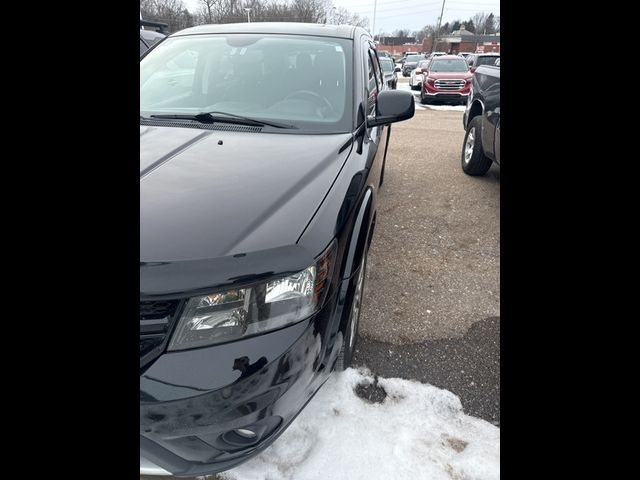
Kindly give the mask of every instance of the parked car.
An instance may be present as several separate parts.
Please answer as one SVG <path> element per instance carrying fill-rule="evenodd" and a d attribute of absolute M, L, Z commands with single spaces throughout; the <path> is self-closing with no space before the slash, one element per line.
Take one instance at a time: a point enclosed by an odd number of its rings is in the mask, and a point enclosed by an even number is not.
<path fill-rule="evenodd" d="M 424 55 L 418 54 L 416 55 L 409 55 L 406 57 L 402 67 L 402 73 L 403 77 L 408 77 L 413 69 L 415 69 L 418 63 L 419 62 L 425 59 Z"/>
<path fill-rule="evenodd" d="M 473 54 L 473 52 L 460 52 L 457 54 L 465 58 L 466 59 L 469 55 Z"/>
<path fill-rule="evenodd" d="M 154 45 L 166 37 L 168 25 L 160 22 L 154 22 L 140 19 L 140 55 L 141 55 Z"/>
<path fill-rule="evenodd" d="M 472 83 L 471 94 L 463 118 L 463 125 L 466 132 L 461 157 L 462 170 L 469 175 L 484 175 L 489 169 L 493 161 L 500 166 L 500 66 L 480 65 L 476 71 Z"/>
<path fill-rule="evenodd" d="M 411 73 L 409 83 L 411 90 L 419 90 L 421 87 L 423 79 L 423 69 L 427 67 L 429 63 L 429 60 L 424 60 L 419 62 L 415 69 Z"/>
<path fill-rule="evenodd" d="M 441 56 L 446 55 L 448 54 L 445 52 L 433 52 L 428 54 L 424 57 L 428 60 L 430 60 L 437 56 Z"/>
<path fill-rule="evenodd" d="M 475 53 L 475 54 L 468 55 L 466 59 L 472 73 L 481 65 L 494 65 L 496 60 L 501 57 L 499 53 Z"/>
<path fill-rule="evenodd" d="M 170 35 L 140 59 L 140 473 L 197 477 L 226 470 L 260 453 L 282 433 L 333 372 L 350 366 L 356 345 L 369 247 L 377 217 L 378 189 L 382 185 L 391 124 L 414 116 L 414 99 L 409 91 L 386 90 L 372 37 L 361 27 L 308 24 L 258 23 L 199 25 Z M 194 57 L 188 88 L 176 88 L 169 79 L 177 62 L 184 71 L 189 57 Z M 301 71 L 286 70 L 293 62 Z"/>
<path fill-rule="evenodd" d="M 423 81 L 420 90 L 420 95 L 421 103 L 425 104 L 435 100 L 453 103 L 464 104 L 467 100 L 470 91 L 472 75 L 464 59 L 456 55 L 444 55 L 435 57 L 431 60 L 427 66 L 422 68 Z"/>
<path fill-rule="evenodd" d="M 384 81 L 387 86 L 391 89 L 397 89 L 397 79 L 395 63 L 394 64 L 393 60 L 387 57 L 380 57 L 380 63 L 384 77 Z"/>
<path fill-rule="evenodd" d="M 415 55 L 420 55 L 420 53 L 419 52 L 407 51 L 409 52 L 404 52 L 404 53 L 401 59 L 401 63 L 405 63 L 404 62 L 408 56 Z"/>

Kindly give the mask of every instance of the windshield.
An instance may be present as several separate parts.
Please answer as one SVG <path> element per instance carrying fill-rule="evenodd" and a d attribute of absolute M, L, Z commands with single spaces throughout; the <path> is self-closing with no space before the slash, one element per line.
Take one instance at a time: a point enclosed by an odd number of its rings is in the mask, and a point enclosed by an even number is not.
<path fill-rule="evenodd" d="M 140 61 L 140 115 L 193 114 L 215 111 L 259 119 L 286 122 L 307 133 L 337 133 L 351 130 L 351 106 L 346 92 L 351 92 L 351 41 L 342 39 L 310 36 L 247 34 L 226 34 L 222 35 L 203 35 L 168 38 Z"/>
<path fill-rule="evenodd" d="M 469 69 L 468 65 L 466 61 L 460 58 L 454 59 L 442 59 L 437 57 L 432 61 L 430 71 L 435 72 L 467 72 Z"/>
<path fill-rule="evenodd" d="M 406 62 L 417 62 L 424 59 L 425 57 L 422 55 L 410 55 L 406 57 Z"/>
<path fill-rule="evenodd" d="M 381 66 L 384 73 L 393 73 L 394 69 L 394 64 L 392 60 L 387 58 L 381 58 L 380 61 Z"/>
<path fill-rule="evenodd" d="M 479 56 L 477 60 L 477 65 L 494 65 L 496 60 L 497 59 L 501 57 L 497 56 Z"/>

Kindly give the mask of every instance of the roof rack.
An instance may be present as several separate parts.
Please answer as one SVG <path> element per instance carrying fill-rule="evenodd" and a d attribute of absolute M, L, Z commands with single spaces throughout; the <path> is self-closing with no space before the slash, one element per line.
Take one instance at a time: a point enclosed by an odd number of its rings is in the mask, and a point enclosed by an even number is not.
<path fill-rule="evenodd" d="M 140 19 L 140 26 L 143 27 L 150 27 L 155 28 L 157 32 L 167 35 L 169 34 L 168 29 L 168 24 L 160 22 L 148 21 L 150 20 L 144 20 Z"/>

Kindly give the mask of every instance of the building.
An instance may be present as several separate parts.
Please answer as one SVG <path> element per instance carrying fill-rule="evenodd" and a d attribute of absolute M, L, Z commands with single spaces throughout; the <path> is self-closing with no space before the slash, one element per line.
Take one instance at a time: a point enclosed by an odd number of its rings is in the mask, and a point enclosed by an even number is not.
<path fill-rule="evenodd" d="M 378 39 L 380 43 L 389 46 L 402 46 L 400 45 L 415 43 L 416 41 L 416 37 L 403 37 L 383 36 Z"/>
<path fill-rule="evenodd" d="M 443 51 L 449 53 L 472 52 L 495 52 L 500 53 L 500 34 L 475 34 L 466 30 L 464 25 L 461 25 L 460 29 L 453 32 L 438 39 L 434 51 Z M 431 51 L 432 38 L 428 38 L 425 42 L 426 51 Z"/>

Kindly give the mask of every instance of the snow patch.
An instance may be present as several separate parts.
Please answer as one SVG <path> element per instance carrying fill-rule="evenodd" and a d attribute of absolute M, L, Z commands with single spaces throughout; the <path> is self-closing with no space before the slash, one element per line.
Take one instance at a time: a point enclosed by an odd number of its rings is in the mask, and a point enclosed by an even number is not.
<path fill-rule="evenodd" d="M 483 420 L 464 415 L 459 398 L 448 391 L 414 381 L 395 378 L 376 378 L 366 369 L 349 369 L 344 372 L 334 373 L 294 422 L 273 444 L 258 456 L 235 468 L 218 475 L 226 480 L 322 480 L 326 479 L 373 480 L 427 478 L 431 480 L 498 480 L 500 475 L 499 461 L 500 435 L 499 428 Z M 381 387 L 387 395 L 380 401 L 372 402 L 358 396 L 355 390 L 373 386 Z"/>
<path fill-rule="evenodd" d="M 435 105 L 427 104 L 429 105 L 425 105 L 425 107 L 433 110 L 442 110 L 459 111 L 464 112 L 466 108 L 466 105 Z"/>

